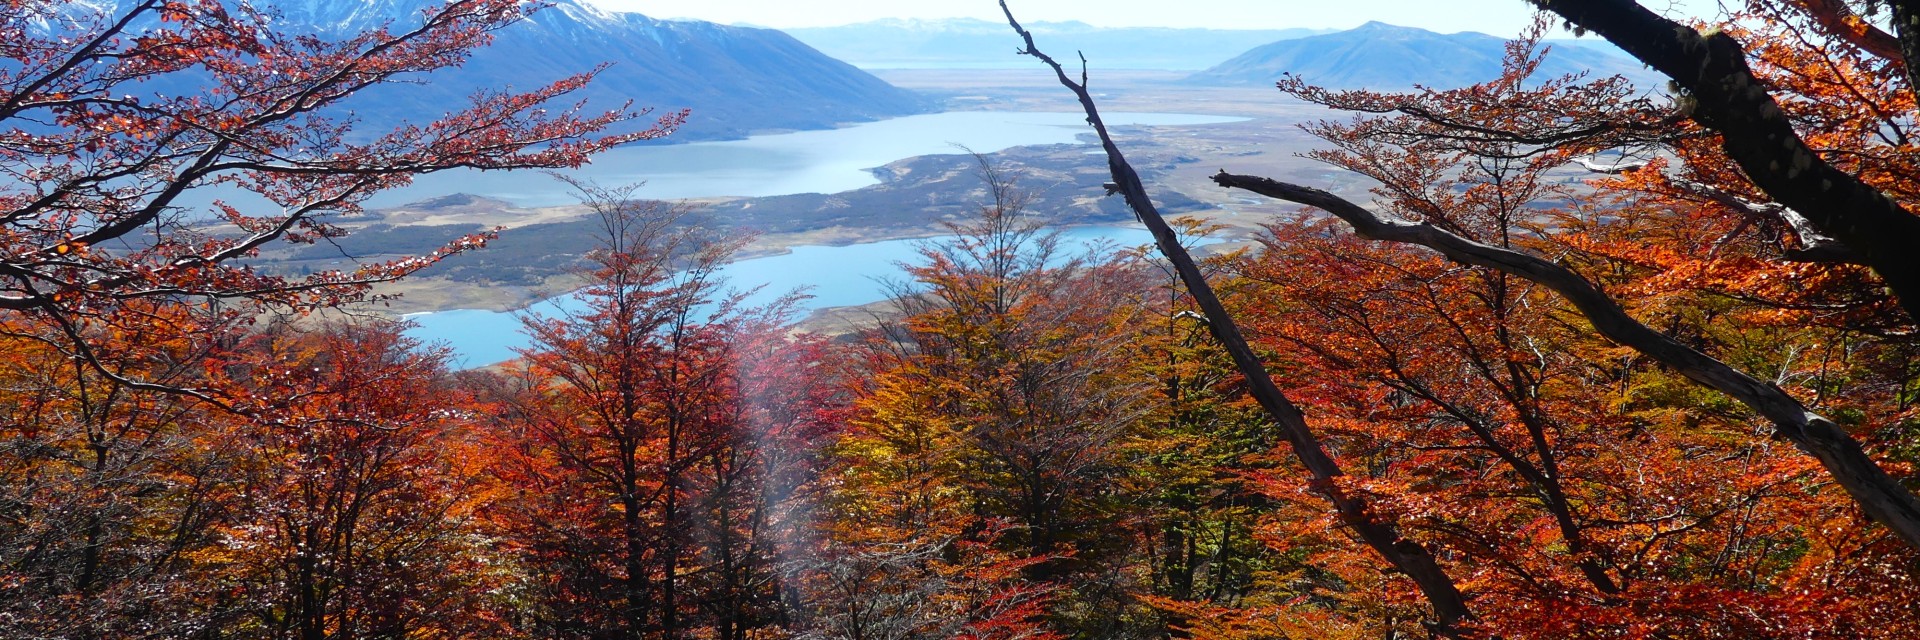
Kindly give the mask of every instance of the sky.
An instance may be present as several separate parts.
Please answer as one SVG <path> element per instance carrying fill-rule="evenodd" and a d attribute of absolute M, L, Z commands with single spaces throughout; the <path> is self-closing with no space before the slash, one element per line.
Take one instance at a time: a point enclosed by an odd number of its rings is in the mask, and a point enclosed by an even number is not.
<path fill-rule="evenodd" d="M 1176 0 L 1009 0 L 1017 18 L 1024 22 L 1077 20 L 1102 27 L 1140 26 L 1279 29 L 1296 27 L 1346 29 L 1374 20 L 1442 32 L 1475 31 L 1504 36 L 1515 35 L 1530 22 L 1534 10 L 1523 0 Z M 746 24 L 777 28 L 831 26 L 888 18 L 935 18 L 968 17 L 996 21 L 1003 19 L 994 0 L 586 0 L 604 9 L 637 12 L 658 18 L 690 18 L 729 24 Z M 1713 0 L 1642 0 L 1657 10 L 1676 3 L 1681 11 L 1713 9 Z"/>

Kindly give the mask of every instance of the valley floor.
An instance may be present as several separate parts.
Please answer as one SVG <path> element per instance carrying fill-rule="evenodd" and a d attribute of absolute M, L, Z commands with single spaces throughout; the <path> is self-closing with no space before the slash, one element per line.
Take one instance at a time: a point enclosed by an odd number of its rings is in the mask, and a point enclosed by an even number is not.
<path fill-rule="evenodd" d="M 1262 224 L 1298 207 L 1252 198 L 1214 186 L 1208 177 L 1222 168 L 1316 185 L 1347 196 L 1365 198 L 1366 180 L 1299 156 L 1319 143 L 1297 126 L 1329 114 L 1322 108 L 1288 99 L 1272 88 L 1204 86 L 1183 82 L 1178 72 L 1093 71 L 1092 80 L 1103 110 L 1235 116 L 1248 119 L 1234 123 L 1170 127 L 1124 127 L 1115 131 L 1130 159 L 1146 173 L 1164 209 L 1222 224 L 1233 235 L 1252 234 Z M 514 309 L 576 287 L 580 280 L 552 256 L 576 255 L 587 247 L 555 246 L 564 238 L 589 241 L 579 230 L 551 232 L 589 214 L 582 206 L 522 207 L 494 200 L 451 197 L 385 210 L 380 218 L 359 224 L 358 240 L 376 248 L 348 252 L 362 259 L 431 251 L 438 229 L 503 227 L 507 230 L 495 246 L 382 288 L 382 293 L 398 295 L 377 310 L 394 315 L 461 308 L 497 310 Z M 939 221 L 977 205 L 984 195 L 971 175 L 971 160 L 960 156 L 924 156 L 891 162 L 881 173 L 891 176 L 883 184 L 851 192 L 763 198 L 707 198 L 684 202 L 718 223 L 755 229 L 760 234 L 739 256 L 745 258 L 782 252 L 792 246 L 848 244 L 940 234 Z M 1086 146 L 1043 145 L 988 154 L 991 160 L 1056 191 L 1037 198 L 1034 211 L 1064 225 L 1124 222 L 1131 217 L 1117 201 L 1100 202 L 1099 184 L 1105 181 L 1105 163 Z M 895 85 L 936 96 L 955 111 L 1072 111 L 1078 108 L 1071 95 L 1035 68 L 1000 70 L 880 70 L 875 73 Z M 339 263 L 340 254 L 268 255 L 286 269 L 316 269 Z M 827 212 L 847 208 L 850 199 L 855 209 L 891 213 L 837 218 Z"/>

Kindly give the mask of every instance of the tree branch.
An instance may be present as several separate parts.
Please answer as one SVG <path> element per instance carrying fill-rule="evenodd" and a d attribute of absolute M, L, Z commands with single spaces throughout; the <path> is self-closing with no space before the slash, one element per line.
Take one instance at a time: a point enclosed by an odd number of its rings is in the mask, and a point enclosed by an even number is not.
<path fill-rule="evenodd" d="M 1309 471 L 1313 486 L 1332 502 L 1340 520 L 1376 552 L 1413 581 L 1434 608 L 1436 633 L 1452 637 L 1461 635 L 1460 624 L 1474 617 L 1456 583 L 1423 545 L 1403 537 L 1395 523 L 1381 521 L 1364 497 L 1347 491 L 1339 482 L 1345 474 L 1306 422 L 1303 414 L 1279 389 L 1176 234 L 1153 205 L 1140 178 L 1121 153 L 1100 116 L 1091 94 L 1087 91 L 1084 64 L 1079 82 L 1070 77 L 1060 63 L 1037 48 L 1032 35 L 1017 22 L 1004 0 L 999 4 L 1011 27 L 1023 38 L 1024 46 L 1019 53 L 1039 59 L 1054 71 L 1058 81 L 1076 95 L 1105 150 L 1113 182 L 1108 188 L 1119 192 L 1150 232 L 1207 319 L 1208 329 L 1228 352 L 1247 381 L 1251 394 L 1285 434 L 1298 461 Z"/>
<path fill-rule="evenodd" d="M 1848 246 L 1879 274 L 1911 318 L 1920 319 L 1920 250 L 1920 220 L 1890 197 L 1818 156 L 1793 129 L 1793 124 L 1748 65 L 1741 45 L 1723 32 L 1702 33 L 1653 12 L 1631 0 L 1530 0 L 1533 4 L 1597 34 L 1673 79 L 1688 95 L 1684 97 L 1694 121 L 1722 135 L 1724 152 L 1773 200 L 1805 216 L 1819 232 Z M 1895 2 L 1897 17 L 1906 3 Z"/>
<path fill-rule="evenodd" d="M 1681 178 L 1669 177 L 1668 182 L 1683 192 L 1718 203 L 1753 218 L 1771 220 L 1784 224 L 1793 231 L 1800 244 L 1801 248 L 1782 247 L 1784 257 L 1797 261 L 1865 265 L 1864 259 L 1839 242 L 1820 233 L 1806 217 L 1779 203 L 1754 201 L 1706 184 Z"/>
<path fill-rule="evenodd" d="M 1816 458 L 1866 513 L 1911 545 L 1920 548 L 1920 500 L 1870 458 L 1858 442 L 1831 420 L 1811 411 L 1779 387 L 1754 378 L 1650 328 L 1628 315 L 1616 302 L 1583 277 L 1565 267 L 1525 253 L 1475 242 L 1430 225 L 1387 219 L 1367 209 L 1325 191 L 1254 176 L 1229 174 L 1223 171 L 1212 178 L 1219 184 L 1325 210 L 1348 223 L 1360 237 L 1426 247 L 1463 264 L 1493 269 L 1545 285 L 1571 302 L 1603 336 L 1651 357 L 1700 384 L 1734 397 L 1773 423 L 1778 434 Z"/>

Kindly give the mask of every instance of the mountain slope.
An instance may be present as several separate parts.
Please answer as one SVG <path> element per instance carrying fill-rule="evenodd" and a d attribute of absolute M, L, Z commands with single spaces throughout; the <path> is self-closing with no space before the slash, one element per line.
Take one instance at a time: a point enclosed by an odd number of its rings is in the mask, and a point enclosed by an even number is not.
<path fill-rule="evenodd" d="M 1268 84 L 1291 72 L 1312 84 L 1332 88 L 1406 89 L 1416 84 L 1434 88 L 1455 88 L 1495 79 L 1500 73 L 1506 40 L 1480 33 L 1440 34 L 1419 29 L 1371 22 L 1353 30 L 1271 43 L 1251 50 L 1190 77 L 1193 81 L 1214 84 Z M 1634 60 L 1602 49 L 1577 46 L 1553 45 L 1538 73 L 1544 77 L 1590 70 L 1596 76 L 1620 74 L 1649 87 L 1656 76 Z"/>
<path fill-rule="evenodd" d="M 736 137 L 758 130 L 826 128 L 836 124 L 925 112 L 931 102 L 825 55 L 779 31 L 718 25 L 709 22 L 656 20 L 639 14 L 602 11 L 572 0 L 554 0 L 551 6 L 498 33 L 494 45 L 478 51 L 464 67 L 434 73 L 427 85 L 383 87 L 353 102 L 363 117 L 377 124 L 403 118 L 418 120 L 437 116 L 480 87 L 533 88 L 604 63 L 610 64 L 581 95 L 595 108 L 616 108 L 627 100 L 665 112 L 685 107 L 694 113 L 673 140 Z M 361 3 L 326 0 L 280 0 L 276 4 L 287 20 L 325 31 L 346 32 L 392 20 L 399 26 L 415 21 L 429 0 L 373 0 Z"/>
<path fill-rule="evenodd" d="M 1006 23 L 969 19 L 916 20 L 889 19 L 835 27 L 787 29 L 788 33 L 827 54 L 865 68 L 994 68 L 1023 67 L 1032 63 L 1013 54 L 1021 41 Z M 1322 33 L 1305 29 L 1265 30 L 1231 30 L 1151 28 L 1101 28 L 1078 22 L 1040 22 L 1027 25 L 1046 50 L 1085 52 L 1094 68 L 1189 70 L 1201 69 L 1252 47 L 1278 40 Z"/>

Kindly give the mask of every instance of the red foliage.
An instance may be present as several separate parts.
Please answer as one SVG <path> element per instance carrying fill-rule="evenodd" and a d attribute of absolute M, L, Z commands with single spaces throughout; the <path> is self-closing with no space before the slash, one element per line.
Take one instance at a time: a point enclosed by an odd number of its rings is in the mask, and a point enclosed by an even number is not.
<path fill-rule="evenodd" d="M 522 3 L 512 0 L 461 0 L 424 10 L 418 19 L 333 38 L 289 31 L 270 14 L 216 0 L 174 1 L 143 0 L 104 8 L 77 2 L 13 2 L 0 18 L 0 56 L 0 158 L 10 179 L 0 186 L 0 309 L 46 313 L 72 326 L 129 300 L 196 297 L 303 308 L 330 306 L 366 297 L 366 284 L 401 277 L 454 253 L 482 246 L 491 234 L 464 237 L 428 255 L 289 279 L 237 263 L 275 241 L 309 243 L 345 233 L 328 219 L 356 214 L 367 197 L 427 173 L 459 167 L 488 169 L 573 167 L 612 145 L 666 135 L 685 114 L 669 114 L 648 130 L 616 134 L 601 131 L 645 112 L 582 113 L 577 107 L 550 112 L 542 106 L 579 88 L 594 74 L 582 73 L 526 93 L 484 92 L 440 120 L 405 125 L 384 134 L 353 130 L 352 97 L 363 90 L 462 63 L 469 52 L 523 16 Z M 210 188 L 229 190 L 261 205 L 215 202 L 210 209 L 194 210 L 191 194 Z M 161 95 L 158 88 L 193 87 L 183 95 Z"/>

